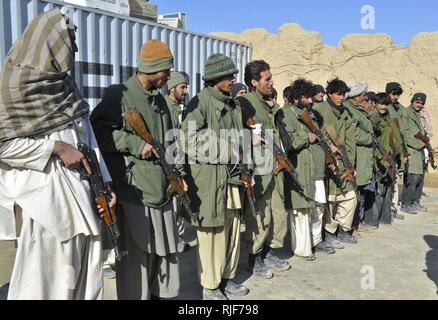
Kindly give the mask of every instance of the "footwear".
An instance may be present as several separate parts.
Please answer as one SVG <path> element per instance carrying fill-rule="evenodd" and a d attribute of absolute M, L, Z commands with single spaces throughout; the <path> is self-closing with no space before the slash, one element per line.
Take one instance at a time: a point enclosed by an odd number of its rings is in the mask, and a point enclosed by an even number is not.
<path fill-rule="evenodd" d="M 272 249 L 267 247 L 267 251 L 263 260 L 264 263 L 268 269 L 272 269 L 278 271 L 285 271 L 290 269 L 291 268 L 290 264 L 286 261 L 281 259 L 277 256 L 272 253 Z"/>
<path fill-rule="evenodd" d="M 103 267 L 103 277 L 107 279 L 112 279 L 116 277 L 116 273 L 115 272 L 111 267 L 107 266 Z"/>
<path fill-rule="evenodd" d="M 178 241 L 177 248 L 179 253 L 181 253 L 190 249 L 190 247 L 188 243 L 183 240 L 184 239 L 179 238 Z"/>
<path fill-rule="evenodd" d="M 226 295 L 244 296 L 248 294 L 249 290 L 248 288 L 229 279 L 223 279 L 221 284 L 220 287 Z"/>
<path fill-rule="evenodd" d="M 376 227 L 375 227 L 368 225 L 364 222 L 362 222 L 359 224 L 358 231 L 361 232 L 371 233 L 373 232 L 378 228 Z"/>
<path fill-rule="evenodd" d="M 428 209 L 419 203 L 415 202 L 414 202 L 412 206 L 418 211 L 425 212 L 429 211 L 428 210 Z"/>
<path fill-rule="evenodd" d="M 228 299 L 222 292 L 219 288 L 213 290 L 209 289 L 203 288 L 203 300 L 228 300 Z"/>
<path fill-rule="evenodd" d="M 392 217 L 395 219 L 402 220 L 403 220 L 406 218 L 402 215 L 397 213 L 393 213 Z"/>
<path fill-rule="evenodd" d="M 325 241 L 321 241 L 318 245 L 314 247 L 315 252 L 325 252 L 328 254 L 333 254 L 336 252 L 335 249 L 335 248 Z"/>
<path fill-rule="evenodd" d="M 275 275 L 270 271 L 268 269 L 268 268 L 264 263 L 262 259 L 261 254 L 257 254 L 257 255 L 250 254 L 249 256 L 248 263 L 248 269 L 254 276 L 265 279 L 269 279 L 273 277 Z"/>
<path fill-rule="evenodd" d="M 356 244 L 357 243 L 357 239 L 355 237 L 351 235 L 347 232 L 343 231 L 343 229 L 340 229 L 338 233 L 337 239 L 341 242 L 346 243 L 352 244 Z"/>
<path fill-rule="evenodd" d="M 315 254 L 312 253 L 311 255 L 303 257 L 304 256 L 296 256 L 302 259 L 310 262 L 311 261 L 315 261 L 316 259 L 316 258 Z"/>
<path fill-rule="evenodd" d="M 403 205 L 402 203 L 401 210 L 401 211 L 409 214 L 417 214 L 417 211 L 413 206 L 409 205 Z"/>
<path fill-rule="evenodd" d="M 362 237 L 362 236 L 359 231 L 358 229 L 353 229 L 352 236 L 359 238 Z"/>
<path fill-rule="evenodd" d="M 338 241 L 334 235 L 326 231 L 325 234 L 325 240 L 327 243 L 329 245 L 337 249 L 343 249 L 346 247 L 339 241 Z"/>

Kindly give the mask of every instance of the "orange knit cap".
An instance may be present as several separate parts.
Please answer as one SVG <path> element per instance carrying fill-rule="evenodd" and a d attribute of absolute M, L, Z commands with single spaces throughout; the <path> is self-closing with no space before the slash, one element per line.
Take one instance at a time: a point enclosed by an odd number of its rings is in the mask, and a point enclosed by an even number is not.
<path fill-rule="evenodd" d="M 172 69 L 174 67 L 173 62 L 173 56 L 167 44 L 155 39 L 153 39 L 146 42 L 142 47 L 140 52 L 138 65 L 139 71 L 146 73 L 153 73 Z"/>

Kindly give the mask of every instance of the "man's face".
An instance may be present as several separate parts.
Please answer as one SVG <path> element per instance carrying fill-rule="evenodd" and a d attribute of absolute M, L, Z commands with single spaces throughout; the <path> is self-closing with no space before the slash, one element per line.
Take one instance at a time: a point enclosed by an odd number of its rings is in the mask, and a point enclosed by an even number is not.
<path fill-rule="evenodd" d="M 421 111 L 422 108 L 423 110 L 424 104 L 421 100 L 416 100 L 412 103 L 412 108 L 413 106 L 414 110 L 418 112 Z"/>
<path fill-rule="evenodd" d="M 311 105 L 312 105 L 312 98 L 310 97 L 306 97 L 302 96 L 298 99 L 294 99 L 294 103 L 298 108 L 302 109 L 307 107 Z"/>
<path fill-rule="evenodd" d="M 366 101 L 368 100 L 367 94 L 368 93 L 364 92 L 358 96 L 354 97 L 355 101 L 360 105 L 361 105 Z"/>
<path fill-rule="evenodd" d="M 320 92 L 313 96 L 313 102 L 316 103 L 323 102 L 324 100 L 325 93 L 324 92 Z"/>
<path fill-rule="evenodd" d="M 257 93 L 261 96 L 266 99 L 269 99 L 272 95 L 272 91 L 274 84 L 274 83 L 272 79 L 272 74 L 270 70 L 266 70 L 260 73 L 260 77 L 261 77 L 259 81 L 257 81 L 253 79 L 251 82 Z"/>
<path fill-rule="evenodd" d="M 239 90 L 235 96 L 236 97 L 242 96 L 246 94 L 247 92 L 247 90 L 245 89 L 241 89 L 240 92 Z"/>
<path fill-rule="evenodd" d="M 188 93 L 188 86 L 186 83 L 182 83 L 170 89 L 171 93 L 171 94 L 176 101 L 176 102 L 180 104 L 184 102 Z"/>
<path fill-rule="evenodd" d="M 168 70 L 162 71 L 152 74 L 150 74 L 150 82 L 152 85 L 154 87 L 158 89 L 162 88 L 167 82 L 170 78 L 170 69 Z"/>
<path fill-rule="evenodd" d="M 372 104 L 371 100 L 365 99 L 360 105 L 365 111 L 369 113 L 371 111 L 373 107 L 373 102 Z"/>
<path fill-rule="evenodd" d="M 387 105 L 383 104 L 376 103 L 375 106 L 375 107 L 379 114 L 383 115 L 384 114 L 387 112 Z"/>
<path fill-rule="evenodd" d="M 345 94 L 342 94 L 338 92 L 338 93 L 327 94 L 330 99 L 335 105 L 339 107 L 342 106 L 343 103 L 345 98 Z"/>
<path fill-rule="evenodd" d="M 399 94 L 397 94 L 393 92 L 392 91 L 389 95 L 392 103 L 394 104 L 398 103 L 398 101 L 401 95 Z"/>
<path fill-rule="evenodd" d="M 232 73 L 232 75 L 229 75 L 222 78 L 221 79 L 215 86 L 217 88 L 221 91 L 225 93 L 229 93 L 231 91 L 231 87 L 234 85 L 235 81 L 235 77 Z"/>

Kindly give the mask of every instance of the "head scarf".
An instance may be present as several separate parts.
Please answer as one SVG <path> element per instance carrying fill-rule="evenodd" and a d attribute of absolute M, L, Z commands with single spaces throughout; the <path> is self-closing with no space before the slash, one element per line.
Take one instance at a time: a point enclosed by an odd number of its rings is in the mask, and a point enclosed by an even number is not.
<path fill-rule="evenodd" d="M 37 134 L 48 133 L 70 126 L 71 118 L 75 119 L 88 115 L 89 106 L 82 98 L 74 81 L 68 73 L 73 67 L 74 59 L 73 45 L 69 35 L 69 28 L 64 17 L 58 9 L 54 9 L 39 16 L 32 21 L 14 44 L 9 52 L 0 75 L 0 142 L 20 137 L 32 136 Z"/>

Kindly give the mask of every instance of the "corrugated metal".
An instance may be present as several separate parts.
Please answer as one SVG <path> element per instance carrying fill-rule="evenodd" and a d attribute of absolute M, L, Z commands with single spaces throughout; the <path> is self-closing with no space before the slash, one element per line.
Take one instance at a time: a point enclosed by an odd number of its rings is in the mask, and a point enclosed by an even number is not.
<path fill-rule="evenodd" d="M 76 56 L 74 75 L 79 86 L 92 107 L 101 99 L 103 89 L 112 84 L 120 83 L 132 75 L 137 65 L 137 57 L 142 44 L 150 39 L 158 39 L 168 44 L 175 57 L 175 70 L 186 72 L 191 78 L 190 95 L 194 96 L 198 90 L 202 89 L 202 83 L 201 78 L 204 72 L 204 67 L 207 57 L 214 53 L 222 53 L 231 57 L 240 71 L 237 77 L 237 82 L 243 82 L 243 73 L 245 64 L 251 60 L 251 48 L 247 45 L 201 34 L 173 28 L 143 20 L 102 11 L 92 8 L 86 8 L 68 4 L 68 6 L 74 8 L 74 23 L 78 26 L 77 39 L 79 51 Z M 54 0 L 0 0 L 0 11 L 2 19 L 0 21 L 0 65 L 1 65 L 14 41 L 20 36 L 30 21 L 41 13 L 67 4 Z"/>

